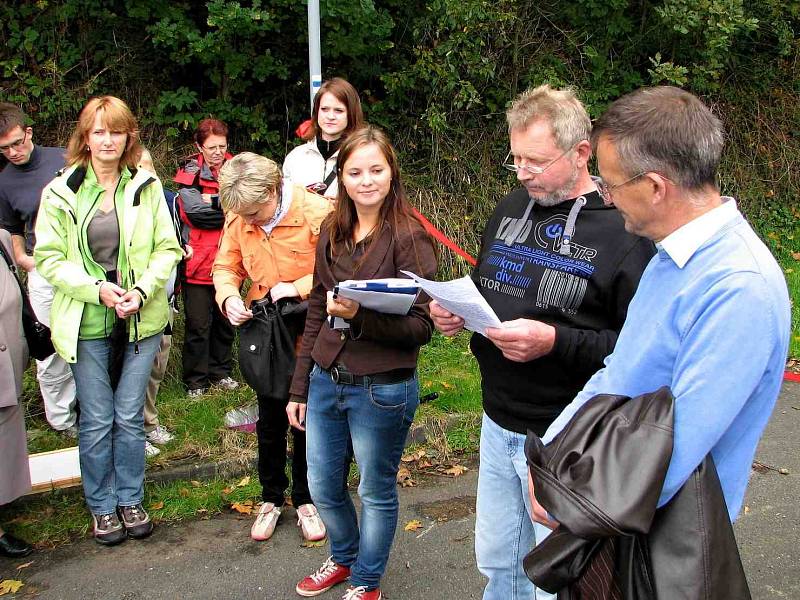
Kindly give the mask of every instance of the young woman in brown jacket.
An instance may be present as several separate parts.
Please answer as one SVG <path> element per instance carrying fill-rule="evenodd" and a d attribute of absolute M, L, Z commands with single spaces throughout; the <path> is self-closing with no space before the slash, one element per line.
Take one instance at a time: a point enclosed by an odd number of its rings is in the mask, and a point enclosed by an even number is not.
<path fill-rule="evenodd" d="M 294 427 L 307 430 L 308 479 L 312 497 L 327 527 L 332 556 L 316 572 L 300 582 L 295 589 L 300 596 L 315 596 L 350 577 L 350 586 L 343 597 L 349 600 L 380 600 L 380 581 L 387 563 L 398 516 L 396 477 L 406 436 L 418 404 L 417 360 L 420 346 L 430 341 L 433 327 L 428 313 L 428 298 L 420 296 L 407 315 L 383 314 L 360 306 L 357 302 L 334 296 L 332 290 L 342 280 L 402 277 L 401 270 L 411 270 L 429 279 L 435 276 L 437 265 L 433 242 L 412 212 L 401 182 L 396 155 L 386 136 L 379 130 L 368 126 L 351 134 L 341 146 L 339 158 L 339 187 L 335 210 L 323 227 L 317 249 L 315 271 L 304 335 L 290 392 L 289 419 Z M 346 486 L 350 458 L 355 457 L 360 472 L 359 494 L 362 505 L 360 525 Z M 337 316 L 349 323 L 349 330 L 332 330 L 326 317 Z"/>

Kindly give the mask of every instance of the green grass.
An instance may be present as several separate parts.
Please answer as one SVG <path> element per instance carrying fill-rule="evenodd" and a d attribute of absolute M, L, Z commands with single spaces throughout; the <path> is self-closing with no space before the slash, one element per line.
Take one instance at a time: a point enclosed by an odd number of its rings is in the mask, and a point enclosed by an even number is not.
<path fill-rule="evenodd" d="M 438 398 L 423 406 L 426 410 L 433 409 L 448 413 L 473 413 L 481 411 L 481 392 L 479 372 L 477 362 L 469 349 L 469 336 L 467 332 L 450 339 L 437 333 L 429 344 L 422 349 L 419 364 L 420 396 L 433 392 L 438 392 Z"/>
<path fill-rule="evenodd" d="M 4 509 L 2 521 L 7 531 L 41 547 L 52 547 L 72 540 L 90 535 L 91 517 L 84 503 L 79 487 L 37 495 Z M 255 505 L 260 499 L 260 487 L 257 477 L 253 475 L 236 480 L 215 479 L 195 482 L 183 481 L 146 485 L 144 505 L 156 523 L 167 523 L 192 518 L 211 516 L 230 509 L 231 503 L 251 500 Z"/>

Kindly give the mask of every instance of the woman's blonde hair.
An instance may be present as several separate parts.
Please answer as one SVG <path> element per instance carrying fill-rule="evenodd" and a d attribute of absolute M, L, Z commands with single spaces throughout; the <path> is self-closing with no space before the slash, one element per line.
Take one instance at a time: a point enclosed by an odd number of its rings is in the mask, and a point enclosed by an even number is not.
<path fill-rule="evenodd" d="M 220 201 L 224 209 L 236 213 L 249 206 L 266 202 L 273 191 L 279 187 L 282 179 L 282 174 L 279 166 L 271 159 L 249 152 L 242 152 L 226 162 L 220 170 L 218 178 Z"/>
<path fill-rule="evenodd" d="M 120 167 L 136 168 L 141 151 L 138 135 L 139 131 L 136 119 L 125 102 L 115 96 L 101 96 L 90 99 L 81 111 L 74 131 L 67 146 L 66 160 L 68 165 L 79 165 L 85 167 L 89 164 L 91 157 L 87 142 L 89 133 L 93 127 L 96 114 L 102 111 L 103 124 L 110 131 L 127 133 L 127 140 L 126 147 L 120 159 Z"/>

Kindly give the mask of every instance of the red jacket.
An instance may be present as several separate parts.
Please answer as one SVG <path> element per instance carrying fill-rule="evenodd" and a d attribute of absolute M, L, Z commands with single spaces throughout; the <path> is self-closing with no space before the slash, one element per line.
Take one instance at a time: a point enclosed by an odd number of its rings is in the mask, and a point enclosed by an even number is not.
<path fill-rule="evenodd" d="M 188 283 L 206 285 L 213 285 L 211 272 L 222 232 L 224 217 L 218 198 L 210 204 L 202 200 L 201 194 L 219 195 L 218 182 L 208 166 L 204 163 L 203 156 L 199 152 L 177 171 L 174 180 L 181 187 L 177 200 L 178 213 L 183 226 L 183 237 L 185 242 L 193 248 L 193 256 L 185 265 L 183 279 Z M 226 153 L 225 160 L 229 160 L 233 155 Z"/>

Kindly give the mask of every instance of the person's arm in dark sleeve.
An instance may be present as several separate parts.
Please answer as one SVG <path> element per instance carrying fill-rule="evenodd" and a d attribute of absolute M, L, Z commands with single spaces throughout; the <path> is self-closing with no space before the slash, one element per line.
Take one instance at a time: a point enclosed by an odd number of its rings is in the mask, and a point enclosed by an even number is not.
<path fill-rule="evenodd" d="M 312 288 L 308 298 L 308 305 L 305 326 L 300 347 L 297 354 L 296 365 L 290 388 L 290 400 L 294 402 L 305 403 L 307 398 L 309 382 L 309 377 L 313 364 L 312 351 L 318 335 L 324 324 L 327 313 L 326 309 L 327 303 L 325 287 L 320 281 L 315 268 Z M 323 244 L 317 245 L 316 265 L 324 264 L 325 258 Z"/>
<path fill-rule="evenodd" d="M 556 332 L 554 346 L 551 354 L 557 356 L 561 363 L 577 370 L 592 373 L 601 368 L 604 360 L 613 350 L 627 314 L 627 308 L 636 291 L 641 275 L 655 252 L 653 243 L 641 237 L 632 246 L 620 262 L 611 282 L 611 289 L 608 295 L 607 313 L 613 316 L 613 327 L 599 330 L 584 329 L 555 325 Z"/>

